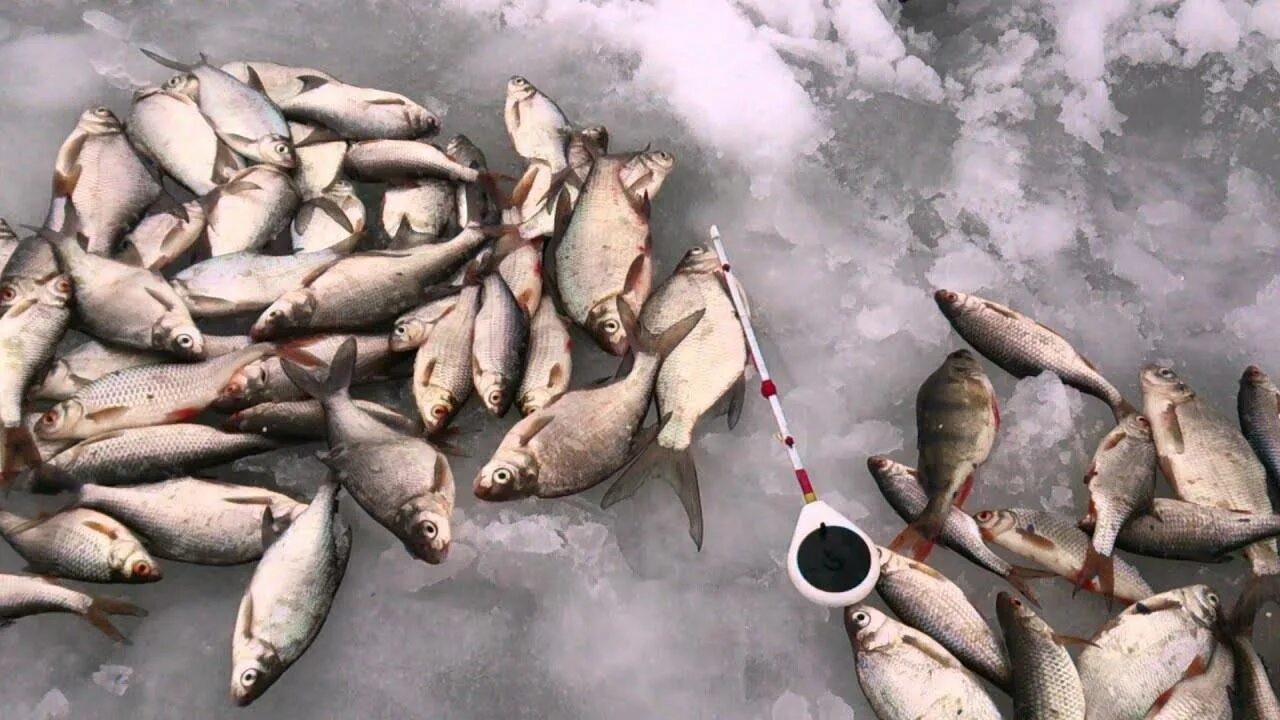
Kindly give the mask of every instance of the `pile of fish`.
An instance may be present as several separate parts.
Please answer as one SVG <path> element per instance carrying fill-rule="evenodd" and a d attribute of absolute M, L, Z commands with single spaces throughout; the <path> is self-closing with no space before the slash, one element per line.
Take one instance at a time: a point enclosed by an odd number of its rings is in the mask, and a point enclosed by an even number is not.
<path fill-rule="evenodd" d="M 1143 398 L 1141 413 L 1062 336 L 1010 307 L 973 295 L 938 289 L 934 299 L 957 333 L 985 358 L 1017 378 L 1053 372 L 1065 383 L 1108 404 L 1116 425 L 1102 437 L 1083 477 L 1090 500 L 1082 520 L 1030 507 L 966 511 L 962 508 L 975 490 L 975 476 L 995 442 L 1000 423 L 997 398 L 980 360 L 967 349 L 953 351 L 921 385 L 916 401 L 918 463 L 916 469 L 879 455 L 866 462 L 886 501 L 909 525 L 879 556 L 881 571 L 876 590 L 896 619 L 867 604 L 846 608 L 845 625 L 854 652 L 857 678 L 871 706 L 882 720 L 1001 717 L 982 680 L 1011 697 L 1018 719 L 1128 720 L 1138 718 L 1280 719 L 1280 703 L 1251 641 L 1254 617 L 1262 602 L 1277 600 L 1280 572 L 1275 542 L 1280 526 L 1268 493 L 1280 489 L 1280 393 L 1258 366 L 1246 368 L 1239 384 L 1238 427 L 1169 367 L 1150 365 L 1139 372 Z M 1244 592 L 1229 612 L 1216 591 L 1201 584 L 1169 589 L 1153 588 L 1116 550 L 1152 557 L 1212 564 L 1242 551 L 1251 564 Z M 1037 613 L 1038 601 L 1027 580 L 1056 576 L 1128 607 L 1086 639 L 1059 634 Z M 924 562 L 937 542 L 1007 581 L 1023 598 L 1002 591 L 997 598 L 995 630 L 959 587 Z M 1164 476 L 1175 498 L 1156 497 L 1157 474 Z M 992 550 L 997 547 L 1036 567 L 1014 566 Z M 1068 645 L 1081 648 L 1073 660 Z"/>
<path fill-rule="evenodd" d="M 484 153 L 462 134 L 436 145 L 441 119 L 402 94 L 348 84 L 321 70 L 258 61 L 189 65 L 143 50 L 178 75 L 135 93 L 126 119 L 101 106 L 84 112 L 56 156 L 48 216 L 22 240 L 5 223 L 0 241 L 0 411 L 4 479 L 10 489 L 67 496 L 60 511 L 30 517 L 0 510 L 0 532 L 34 575 L 0 575 L 0 623 L 47 611 L 80 614 L 113 639 L 124 640 L 109 616 L 146 614 L 132 604 L 71 589 L 60 582 L 137 583 L 161 581 L 164 561 L 217 565 L 258 562 L 241 602 L 232 642 L 231 698 L 242 706 L 260 696 L 303 654 L 321 630 L 350 558 L 352 533 L 336 509 L 343 492 L 425 563 L 445 563 L 453 537 L 455 482 L 448 457 L 450 422 L 474 392 L 488 413 L 503 418 L 515 404 L 520 415 L 474 480 L 474 494 L 486 502 L 577 494 L 617 475 L 603 503 L 623 501 L 652 477 L 676 487 L 695 545 L 702 547 L 702 509 L 690 448 L 700 420 L 724 404 L 731 429 L 740 415 L 748 353 L 724 273 L 712 249 L 692 246 L 669 279 L 654 283 L 650 209 L 675 162 L 671 154 L 651 149 L 611 153 L 605 127 L 573 123 L 554 101 L 521 76 L 509 79 L 504 108 L 506 130 L 525 167 L 518 180 L 489 169 Z M 208 469 L 250 455 L 317 440 L 328 444 L 321 457 L 330 471 L 309 500 L 259 487 L 198 477 Z M 570 338 L 579 332 L 621 361 L 617 377 L 574 382 Z M 352 396 L 374 381 L 397 388 L 405 408 L 389 407 Z"/>

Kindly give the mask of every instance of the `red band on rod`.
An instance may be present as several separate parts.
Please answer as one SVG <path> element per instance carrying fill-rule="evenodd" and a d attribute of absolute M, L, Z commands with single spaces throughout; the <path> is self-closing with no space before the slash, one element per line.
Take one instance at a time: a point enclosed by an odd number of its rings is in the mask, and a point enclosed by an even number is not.
<path fill-rule="evenodd" d="M 803 493 L 808 494 L 813 493 L 813 489 L 806 469 L 800 468 L 795 470 L 795 473 L 797 480 Z"/>
<path fill-rule="evenodd" d="M 763 397 L 767 398 L 777 394 L 777 388 L 773 381 L 770 379 L 768 380 L 764 380 L 761 384 L 761 393 Z"/>
<path fill-rule="evenodd" d="M 793 436 L 789 435 L 784 438 L 784 444 L 792 448 L 795 444 L 795 440 Z"/>

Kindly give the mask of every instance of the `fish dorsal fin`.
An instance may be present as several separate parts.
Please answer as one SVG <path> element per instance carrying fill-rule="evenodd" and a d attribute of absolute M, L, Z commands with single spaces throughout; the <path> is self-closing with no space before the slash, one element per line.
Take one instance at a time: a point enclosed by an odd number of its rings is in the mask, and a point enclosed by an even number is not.
<path fill-rule="evenodd" d="M 118 533 L 113 529 L 95 520 L 84 520 L 82 525 L 107 537 L 112 540 L 118 539 Z"/>
<path fill-rule="evenodd" d="M 314 75 L 307 75 L 299 75 L 296 79 L 301 82 L 303 86 L 299 94 L 305 93 L 331 83 L 328 79 Z"/>
<path fill-rule="evenodd" d="M 246 63 L 245 67 L 247 78 L 247 85 L 259 93 L 266 94 L 264 83 L 256 70 L 252 65 Z"/>
<path fill-rule="evenodd" d="M 355 233 L 356 229 L 347 215 L 340 205 L 332 199 L 327 197 L 317 197 L 312 202 L 312 207 L 322 211 L 349 233 Z"/>
<path fill-rule="evenodd" d="M 144 289 L 148 295 L 158 302 L 166 311 L 170 311 L 174 310 L 176 306 L 171 299 L 167 297 L 153 288 L 149 287 Z"/>

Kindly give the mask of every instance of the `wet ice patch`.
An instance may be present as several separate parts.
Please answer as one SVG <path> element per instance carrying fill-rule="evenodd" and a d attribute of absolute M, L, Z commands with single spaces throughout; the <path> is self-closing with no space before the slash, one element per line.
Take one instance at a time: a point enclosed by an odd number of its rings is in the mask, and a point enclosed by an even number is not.
<path fill-rule="evenodd" d="M 132 667 L 116 665 L 102 665 L 92 676 L 93 683 L 116 696 L 124 696 L 128 690 L 134 671 Z"/>

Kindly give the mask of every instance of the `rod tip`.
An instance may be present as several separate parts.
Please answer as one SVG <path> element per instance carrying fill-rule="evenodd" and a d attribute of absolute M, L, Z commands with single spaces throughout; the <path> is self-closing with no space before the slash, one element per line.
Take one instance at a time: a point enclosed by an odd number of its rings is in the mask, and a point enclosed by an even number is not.
<path fill-rule="evenodd" d="M 709 233 L 710 237 L 714 240 L 719 240 L 721 236 L 717 226 L 713 224 L 710 226 Z"/>

